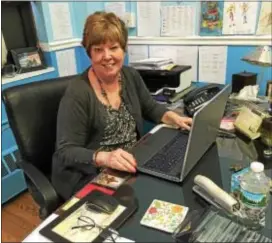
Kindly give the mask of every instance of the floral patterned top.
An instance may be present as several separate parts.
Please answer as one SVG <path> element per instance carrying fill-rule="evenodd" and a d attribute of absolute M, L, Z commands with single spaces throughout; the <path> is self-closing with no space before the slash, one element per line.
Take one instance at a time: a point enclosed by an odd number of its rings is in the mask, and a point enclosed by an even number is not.
<path fill-rule="evenodd" d="M 106 122 L 106 126 L 102 140 L 99 145 L 103 147 L 103 150 L 110 151 L 120 148 L 126 150 L 134 146 L 137 141 L 136 124 L 135 120 L 129 112 L 124 102 L 122 101 L 120 106 L 118 110 L 110 108 L 110 107 L 103 105 L 107 112 Z"/>

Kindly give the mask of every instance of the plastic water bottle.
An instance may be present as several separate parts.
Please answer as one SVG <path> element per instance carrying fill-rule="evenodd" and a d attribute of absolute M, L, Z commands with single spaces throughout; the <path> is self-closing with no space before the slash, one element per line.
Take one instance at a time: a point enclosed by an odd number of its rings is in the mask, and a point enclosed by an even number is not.
<path fill-rule="evenodd" d="M 252 162 L 250 166 L 250 170 L 245 174 L 241 177 L 240 192 L 241 212 L 243 217 L 250 221 L 252 225 L 263 225 L 265 221 L 265 211 L 267 207 L 269 201 L 270 179 L 264 174 L 264 165 L 259 162 Z"/>

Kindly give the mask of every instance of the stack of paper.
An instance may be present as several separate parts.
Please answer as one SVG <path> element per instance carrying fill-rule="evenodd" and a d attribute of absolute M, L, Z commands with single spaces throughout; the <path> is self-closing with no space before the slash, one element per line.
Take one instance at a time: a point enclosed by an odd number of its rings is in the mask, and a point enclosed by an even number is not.
<path fill-rule="evenodd" d="M 130 65 L 135 68 L 137 69 L 152 70 L 164 70 L 169 69 L 169 66 L 172 66 L 173 68 L 173 60 L 170 58 L 147 58 L 149 59 L 144 59 L 131 62 Z"/>

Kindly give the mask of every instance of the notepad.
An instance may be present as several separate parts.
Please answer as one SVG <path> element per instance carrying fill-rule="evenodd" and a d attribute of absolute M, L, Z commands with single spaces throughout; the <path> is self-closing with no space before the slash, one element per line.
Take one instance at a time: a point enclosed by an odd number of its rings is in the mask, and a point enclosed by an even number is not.
<path fill-rule="evenodd" d="M 155 199 L 151 204 L 147 210 L 140 223 L 143 225 L 164 231 L 166 232 L 173 233 L 174 231 L 184 219 L 187 213 L 189 208 L 180 205 L 167 202 Z"/>

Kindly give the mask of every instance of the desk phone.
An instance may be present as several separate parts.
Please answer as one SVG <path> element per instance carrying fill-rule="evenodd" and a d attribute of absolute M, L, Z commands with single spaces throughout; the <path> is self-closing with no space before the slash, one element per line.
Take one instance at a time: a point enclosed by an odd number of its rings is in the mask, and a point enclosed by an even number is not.
<path fill-rule="evenodd" d="M 208 101 L 213 97 L 221 90 L 219 86 L 219 85 L 214 84 L 210 84 L 203 87 L 193 90 L 185 96 L 183 101 L 184 103 L 185 109 L 189 116 L 192 117 L 196 111 L 200 108 Z"/>

